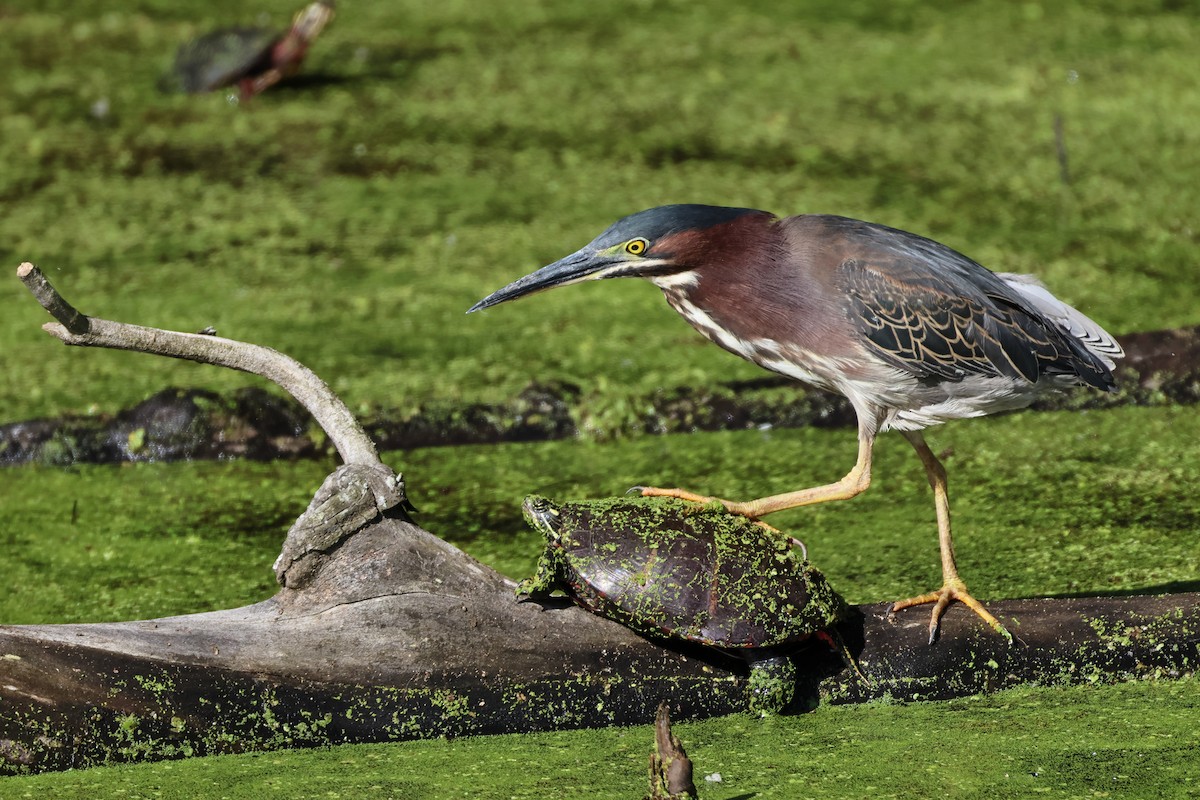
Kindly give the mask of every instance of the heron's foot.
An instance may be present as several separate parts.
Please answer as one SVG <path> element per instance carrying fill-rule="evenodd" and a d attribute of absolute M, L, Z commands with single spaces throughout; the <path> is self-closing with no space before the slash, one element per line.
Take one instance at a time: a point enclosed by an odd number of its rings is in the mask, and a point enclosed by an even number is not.
<path fill-rule="evenodd" d="M 946 581 L 942 588 L 936 591 L 899 601 L 893 604 L 891 611 L 893 613 L 906 608 L 930 603 L 934 603 L 929 628 L 929 643 L 932 644 L 937 638 L 941 618 L 949 604 L 954 601 L 962 602 L 978 615 L 1011 644 L 1012 635 L 984 606 L 969 593 L 964 582 L 956 577 Z"/>

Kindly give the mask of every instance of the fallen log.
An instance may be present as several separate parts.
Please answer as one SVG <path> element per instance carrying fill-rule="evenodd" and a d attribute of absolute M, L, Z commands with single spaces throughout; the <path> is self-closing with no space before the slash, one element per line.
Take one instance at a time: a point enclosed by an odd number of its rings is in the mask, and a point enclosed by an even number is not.
<path fill-rule="evenodd" d="M 650 723 L 659 702 L 668 702 L 676 719 L 697 719 L 747 710 L 745 667 L 700 648 L 664 647 L 572 606 L 549 608 L 515 601 L 512 583 L 408 522 L 383 517 L 346 540 L 308 585 L 245 608 L 140 622 L 0 627 L 0 773 L 69 769 L 111 763 L 279 748 Z M 1177 677 L 1194 673 L 1200 661 L 1200 593 L 1175 595 L 994 601 L 987 604 L 1017 636 L 1011 647 L 960 606 L 949 609 L 937 644 L 925 645 L 926 614 L 889 615 L 887 603 L 863 606 L 838 630 L 857 662 L 857 671 L 818 641 L 799 650 L 800 690 L 790 714 L 824 703 L 931 700 L 985 693 L 1024 684 L 1059 685 Z"/>

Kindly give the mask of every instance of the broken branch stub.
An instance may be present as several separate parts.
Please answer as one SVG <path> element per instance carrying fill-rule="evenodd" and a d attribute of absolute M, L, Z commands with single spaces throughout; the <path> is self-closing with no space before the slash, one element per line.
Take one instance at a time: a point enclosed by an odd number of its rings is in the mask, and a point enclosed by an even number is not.
<path fill-rule="evenodd" d="M 329 553 L 346 538 L 391 512 L 408 519 L 406 512 L 412 508 L 406 501 L 402 480 L 383 464 L 369 465 L 354 464 L 342 466 L 327 478 L 315 495 L 308 508 L 292 526 L 274 566 L 277 582 L 287 588 L 298 589 L 310 583 Z"/>

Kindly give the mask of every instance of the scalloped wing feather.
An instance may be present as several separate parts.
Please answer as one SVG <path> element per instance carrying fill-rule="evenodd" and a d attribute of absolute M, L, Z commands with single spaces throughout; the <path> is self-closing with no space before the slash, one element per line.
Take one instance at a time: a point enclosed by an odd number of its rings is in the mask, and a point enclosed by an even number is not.
<path fill-rule="evenodd" d="M 923 380 L 960 381 L 972 376 L 1017 378 L 1036 384 L 1044 375 L 1073 375 L 1082 382 L 1108 391 L 1115 387 L 1110 370 L 1121 349 L 1109 334 L 1081 313 L 1054 297 L 1039 282 L 1026 276 L 998 275 L 951 249 L 923 237 L 868 223 L 858 223 L 853 238 L 855 252 L 839 266 L 839 282 L 849 298 L 850 317 L 863 337 L 863 344 L 884 362 Z"/>

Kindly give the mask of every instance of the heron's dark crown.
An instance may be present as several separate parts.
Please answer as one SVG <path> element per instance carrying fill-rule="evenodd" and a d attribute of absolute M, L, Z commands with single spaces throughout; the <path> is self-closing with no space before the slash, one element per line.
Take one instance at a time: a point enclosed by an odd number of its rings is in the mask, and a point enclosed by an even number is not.
<path fill-rule="evenodd" d="M 607 247 L 619 244 L 635 237 L 642 237 L 652 242 L 677 233 L 703 230 L 732 221 L 747 214 L 763 214 L 767 213 L 753 209 L 692 204 L 674 204 L 649 209 L 628 216 L 616 222 L 597 238 L 593 244 L 598 247 Z"/>

